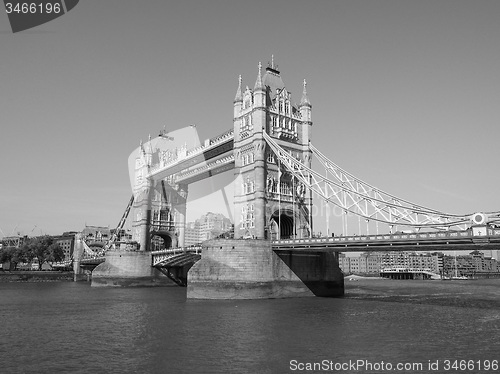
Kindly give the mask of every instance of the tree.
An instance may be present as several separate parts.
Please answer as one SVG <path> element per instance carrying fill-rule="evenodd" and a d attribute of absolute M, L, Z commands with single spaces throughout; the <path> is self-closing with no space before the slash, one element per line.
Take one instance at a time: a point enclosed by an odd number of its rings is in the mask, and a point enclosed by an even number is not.
<path fill-rule="evenodd" d="M 17 248 L 18 247 L 8 246 L 10 247 L 5 247 L 1 250 L 0 251 L 0 263 L 10 262 L 11 264 L 10 268 L 14 269 L 16 268 L 18 263 L 21 262 L 27 261 L 25 253 L 21 247 Z"/>
<path fill-rule="evenodd" d="M 0 263 L 2 264 L 7 262 L 11 262 L 13 254 L 16 248 L 14 247 L 3 247 L 0 251 Z"/>
<path fill-rule="evenodd" d="M 31 261 L 36 258 L 38 261 L 39 266 L 39 270 L 41 270 L 43 264 L 48 261 L 56 262 L 64 259 L 64 253 L 58 243 L 54 242 L 53 238 L 47 235 L 33 238 L 31 238 L 22 245 L 22 250 L 29 261 Z"/>
<path fill-rule="evenodd" d="M 64 260 L 65 256 L 63 249 L 60 247 L 59 243 L 55 242 L 53 242 L 47 249 L 46 255 L 47 253 L 46 261 L 53 262 L 59 262 L 63 260 Z"/>

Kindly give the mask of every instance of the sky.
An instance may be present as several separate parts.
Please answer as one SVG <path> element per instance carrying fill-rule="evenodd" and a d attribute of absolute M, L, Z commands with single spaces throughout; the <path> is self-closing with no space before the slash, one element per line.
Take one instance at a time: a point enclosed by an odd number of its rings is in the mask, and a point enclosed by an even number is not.
<path fill-rule="evenodd" d="M 201 141 L 232 128 L 233 101 L 240 73 L 245 86 L 254 87 L 259 61 L 265 66 L 273 54 L 286 86 L 297 103 L 301 98 L 303 78 L 307 80 L 308 95 L 313 107 L 313 144 L 338 165 L 365 181 L 401 198 L 442 211 L 459 214 L 500 210 L 497 188 L 500 184 L 499 110 L 500 94 L 500 1 L 441 0 L 247 1 L 82 0 L 68 14 L 35 28 L 12 34 L 6 13 L 0 12 L 0 237 L 19 233 L 23 235 L 55 234 L 81 230 L 86 225 L 116 226 L 131 196 L 127 159 L 141 141 L 158 135 L 160 129 L 176 130 L 195 124 Z M 219 211 L 230 217 L 219 195 L 202 204 L 188 204 L 188 220 L 193 220 L 205 211 Z M 190 201 L 196 201 L 206 186 L 202 184 L 190 186 Z M 214 191 L 225 185 L 225 174 L 209 182 Z M 323 218 L 315 220 L 315 230 L 326 230 Z M 331 231 L 339 230 L 336 221 L 330 218 Z"/>

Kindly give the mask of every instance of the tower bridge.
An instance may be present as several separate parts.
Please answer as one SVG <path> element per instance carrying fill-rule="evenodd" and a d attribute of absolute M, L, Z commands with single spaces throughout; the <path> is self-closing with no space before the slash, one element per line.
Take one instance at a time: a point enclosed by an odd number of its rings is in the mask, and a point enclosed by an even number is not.
<path fill-rule="evenodd" d="M 201 143 L 190 146 L 177 140 L 175 132 L 159 134 L 169 144 L 162 149 L 154 146 L 151 140 L 141 145 L 135 155 L 133 172 L 132 225 L 133 239 L 139 243 L 139 252 L 151 254 L 151 239 L 156 236 L 163 238 L 164 252 L 155 252 L 149 265 L 157 268 L 181 284 L 188 274 L 172 273 L 173 269 L 197 263 L 189 273 L 192 297 L 201 297 L 196 288 L 215 297 L 209 282 L 230 282 L 236 289 L 244 282 L 269 282 L 272 296 L 280 297 L 275 285 L 279 279 L 286 279 L 288 290 L 297 287 L 298 280 L 324 295 L 342 294 L 343 286 L 336 262 L 335 252 L 427 248 L 476 248 L 481 245 L 498 246 L 500 235 L 491 225 L 500 219 L 500 212 L 451 214 L 416 204 L 383 191 L 354 176 L 331 161 L 312 144 L 312 108 L 305 79 L 299 103 L 293 104 L 292 94 L 286 87 L 277 66 L 272 61 L 264 70 L 259 62 L 254 88 L 244 87 L 240 75 L 233 104 L 233 126 L 225 132 Z M 187 201 L 189 185 L 224 172 L 232 172 L 234 176 L 234 239 L 225 241 L 217 240 L 205 245 L 202 253 L 183 250 L 177 254 L 177 248 L 185 247 L 184 237 Z M 345 216 L 357 216 L 368 224 L 374 221 L 377 225 L 377 235 L 359 235 L 351 237 L 313 238 L 313 195 L 340 209 Z M 378 224 L 386 226 L 390 234 L 378 235 Z M 392 234 L 396 226 L 411 232 L 403 235 Z M 311 166 L 314 158 L 322 169 L 319 173 Z M 301 253 L 301 260 L 290 257 L 294 250 Z M 315 253 L 319 249 L 328 254 L 318 257 Z M 106 266 L 113 266 L 106 255 Z M 192 127 L 189 131 L 194 136 L 196 130 Z"/>

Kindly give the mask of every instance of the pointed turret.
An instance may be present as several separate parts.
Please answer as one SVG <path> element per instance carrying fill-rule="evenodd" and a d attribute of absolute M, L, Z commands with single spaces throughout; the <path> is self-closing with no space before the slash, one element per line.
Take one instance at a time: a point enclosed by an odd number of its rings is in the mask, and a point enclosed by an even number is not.
<path fill-rule="evenodd" d="M 242 107 L 243 102 L 242 95 L 241 85 L 242 83 L 242 78 L 240 74 L 239 76 L 239 82 L 238 87 L 235 98 L 233 103 L 234 107 L 234 118 L 238 117 L 240 114 Z"/>
<path fill-rule="evenodd" d="M 261 62 L 259 62 L 258 67 L 258 74 L 255 85 L 253 95 L 254 108 L 260 108 L 265 107 L 266 99 L 266 91 L 264 83 L 263 85 L 262 74 L 262 66 Z"/>
<path fill-rule="evenodd" d="M 304 78 L 303 85 L 303 91 L 302 96 L 299 107 L 306 106 L 312 107 L 307 94 L 306 84 L 307 85 L 306 81 Z"/>
<path fill-rule="evenodd" d="M 264 86 L 262 80 L 262 66 L 261 62 L 259 62 L 258 67 L 258 74 L 256 82 L 254 87 L 254 91 L 259 90 L 264 90 Z"/>
<path fill-rule="evenodd" d="M 234 102 L 234 103 L 241 102 L 242 102 L 242 92 L 241 88 L 242 78 L 240 74 L 239 77 L 239 83 L 235 97 Z"/>
<path fill-rule="evenodd" d="M 310 140 L 311 136 L 312 118 L 312 106 L 309 100 L 307 93 L 306 85 L 306 81 L 304 78 L 303 85 L 303 92 L 301 100 L 298 108 L 300 112 L 302 120 L 301 130 L 302 134 L 301 137 L 304 144 L 308 144 Z"/>

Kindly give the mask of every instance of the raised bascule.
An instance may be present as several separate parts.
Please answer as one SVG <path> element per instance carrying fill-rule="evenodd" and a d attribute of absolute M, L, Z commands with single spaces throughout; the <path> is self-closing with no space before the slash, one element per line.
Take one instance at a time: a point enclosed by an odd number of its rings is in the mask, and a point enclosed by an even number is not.
<path fill-rule="evenodd" d="M 106 252 L 106 260 L 95 268 L 92 275 L 93 285 L 162 285 L 171 281 L 188 286 L 188 298 L 263 298 L 309 296 L 339 296 L 343 294 L 343 276 L 338 267 L 338 252 L 374 250 L 407 250 L 418 247 L 443 250 L 500 245 L 500 231 L 490 224 L 500 219 L 500 212 L 477 213 L 462 215 L 449 214 L 415 204 L 382 191 L 347 172 L 325 157 L 312 143 L 312 106 L 309 99 L 305 79 L 300 102 L 293 105 L 291 92 L 286 88 L 277 65 L 272 61 L 263 73 L 260 62 L 253 89 L 242 86 L 241 75 L 233 104 L 233 127 L 224 133 L 201 143 L 192 142 L 197 138 L 194 127 L 188 128 L 184 143 L 175 132 L 162 132 L 159 137 L 169 145 L 161 149 L 152 139 L 141 145 L 133 160 L 133 197 L 119 226 L 123 224 L 131 207 L 133 239 L 138 243 L 138 251 L 111 249 Z M 228 170 L 234 172 L 234 238 L 212 240 L 202 244 L 202 248 L 184 248 L 186 210 L 189 185 Z M 377 234 L 313 239 L 313 194 L 346 214 L 357 216 L 368 225 L 376 222 Z M 312 169 L 313 158 L 317 159 L 324 170 L 321 174 Z M 378 224 L 388 227 L 388 234 L 378 235 Z M 152 243 L 160 244 L 161 250 L 152 251 Z"/>

